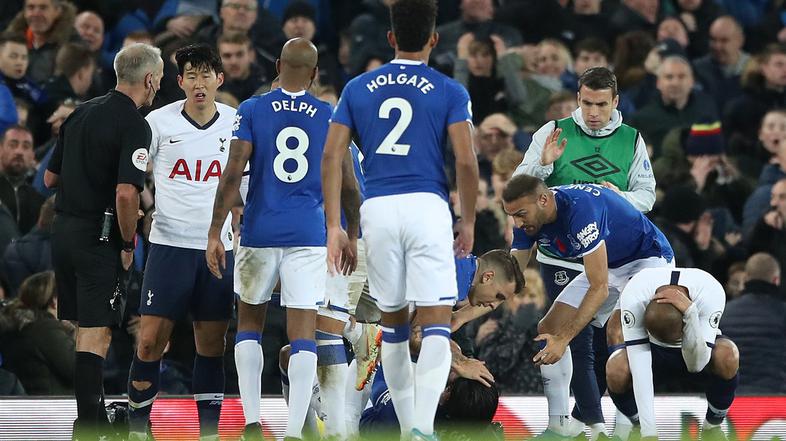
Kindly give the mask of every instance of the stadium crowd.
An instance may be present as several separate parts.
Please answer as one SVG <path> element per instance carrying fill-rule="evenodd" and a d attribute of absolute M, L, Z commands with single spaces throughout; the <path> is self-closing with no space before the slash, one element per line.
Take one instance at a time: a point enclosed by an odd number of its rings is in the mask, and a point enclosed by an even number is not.
<path fill-rule="evenodd" d="M 786 290 L 781 284 L 781 268 L 786 266 L 786 2 L 779 0 L 440 0 L 438 22 L 439 41 L 431 56 L 431 66 L 464 84 L 471 97 L 480 180 L 473 255 L 511 246 L 514 226 L 502 208 L 502 192 L 530 145 L 534 132 L 546 122 L 569 117 L 576 108 L 577 78 L 589 68 L 603 66 L 615 71 L 620 91 L 619 109 L 625 122 L 639 131 L 645 142 L 657 184 L 655 207 L 646 215 L 662 229 L 674 249 L 677 266 L 704 269 L 725 285 L 727 304 L 721 327 L 740 347 L 740 393 L 786 393 L 786 364 L 780 352 L 786 338 Z M 226 75 L 217 100 L 235 108 L 250 96 L 267 92 L 276 75 L 275 61 L 288 38 L 301 37 L 314 41 L 319 51 L 317 96 L 335 105 L 344 85 L 355 76 L 388 62 L 394 54 L 386 39 L 389 0 L 73 0 L 3 0 L 0 9 L 0 251 L 0 394 L 61 395 L 73 393 L 74 345 L 73 326 L 55 319 L 57 301 L 50 248 L 50 229 L 54 215 L 53 193 L 42 182 L 61 125 L 78 104 L 104 93 L 116 84 L 111 61 L 122 47 L 141 41 L 161 48 L 165 73 L 151 111 L 185 97 L 177 82 L 176 50 L 195 41 L 216 47 Z M 513 298 L 482 321 L 464 326 L 463 337 L 474 341 L 476 357 L 486 362 L 502 394 L 540 394 L 543 388 L 537 367 L 530 361 L 536 352 L 537 323 L 551 303 L 538 270 L 527 270 L 525 295 Z M 178 323 L 163 361 L 161 393 L 190 394 L 194 341 L 190 322 Z M 123 327 L 114 330 L 105 379 L 106 394 L 124 394 L 140 316 L 130 313 Z M 143 195 L 128 308 L 133 312 L 138 306 L 155 193 L 152 176 Z M 287 341 L 284 309 L 269 307 L 263 347 L 265 359 L 274 360 Z M 265 363 L 262 388 L 268 394 L 282 389 L 276 363 Z M 231 345 L 226 345 L 227 393 L 238 393 Z M 588 164 L 601 177 L 614 164 Z M 455 176 L 450 157 L 445 163 L 447 176 Z M 685 391 L 685 385 L 669 385 L 670 391 Z M 455 213 L 459 197 L 451 192 Z"/>

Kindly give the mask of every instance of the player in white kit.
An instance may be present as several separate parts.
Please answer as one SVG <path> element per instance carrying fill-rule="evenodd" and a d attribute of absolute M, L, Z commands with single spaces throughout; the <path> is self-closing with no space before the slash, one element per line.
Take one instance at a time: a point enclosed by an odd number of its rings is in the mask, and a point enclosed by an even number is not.
<path fill-rule="evenodd" d="M 232 314 L 234 293 L 230 278 L 221 280 L 210 274 L 203 258 L 212 208 L 211 197 L 215 192 L 228 157 L 235 109 L 215 102 L 216 90 L 223 82 L 223 71 L 220 57 L 207 45 L 196 45 L 179 49 L 175 56 L 179 70 L 178 81 L 187 97 L 152 112 L 146 118 L 152 130 L 152 140 L 149 152 L 155 180 L 155 209 L 150 237 L 151 246 L 146 265 L 139 310 L 141 318 L 138 334 L 138 345 L 130 370 L 128 385 L 131 439 L 145 439 L 152 402 L 158 393 L 160 364 L 164 349 L 168 342 L 175 322 L 190 312 L 192 316 L 197 353 L 194 361 L 193 390 L 200 418 L 200 431 L 204 438 L 217 439 L 218 423 L 224 389 L 224 373 L 223 360 L 227 324 Z M 220 248 L 227 262 L 224 274 L 232 274 L 232 247 L 231 216 L 223 216 L 220 233 Z"/>
<path fill-rule="evenodd" d="M 642 439 L 657 439 L 654 400 L 654 384 L 667 379 L 684 378 L 695 384 L 703 386 L 708 402 L 708 409 L 702 429 L 702 440 L 726 440 L 720 426 L 733 401 L 738 382 L 739 354 L 733 342 L 722 335 L 719 326 L 725 306 L 725 292 L 722 285 L 705 271 L 693 268 L 646 268 L 632 278 L 620 296 L 622 328 L 626 346 L 611 355 L 607 364 L 608 387 L 613 399 L 625 394 L 635 394 Z"/>

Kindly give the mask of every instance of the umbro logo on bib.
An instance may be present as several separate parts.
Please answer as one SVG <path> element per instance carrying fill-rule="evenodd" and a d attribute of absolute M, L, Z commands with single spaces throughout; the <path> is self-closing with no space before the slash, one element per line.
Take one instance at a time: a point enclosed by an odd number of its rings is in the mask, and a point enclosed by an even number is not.
<path fill-rule="evenodd" d="M 595 179 L 597 179 L 620 172 L 620 169 L 601 155 L 596 153 L 592 155 L 571 161 L 571 164 L 583 172 Z"/>

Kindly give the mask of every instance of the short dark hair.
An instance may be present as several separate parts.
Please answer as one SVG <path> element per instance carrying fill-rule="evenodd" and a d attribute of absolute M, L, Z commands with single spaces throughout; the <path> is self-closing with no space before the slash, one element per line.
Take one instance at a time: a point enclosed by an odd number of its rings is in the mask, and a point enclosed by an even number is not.
<path fill-rule="evenodd" d="M 508 251 L 498 249 L 489 251 L 484 254 L 479 258 L 499 271 L 498 274 L 505 282 L 515 282 L 515 289 L 514 293 L 519 294 L 525 285 L 524 276 L 516 260 Z"/>
<path fill-rule="evenodd" d="M 513 177 L 506 185 L 503 191 L 502 198 L 504 202 L 511 202 L 524 197 L 534 195 L 548 189 L 543 180 L 530 175 L 522 174 Z"/>
<path fill-rule="evenodd" d="M 605 67 L 594 67 L 586 70 L 578 79 L 578 85 L 579 91 L 583 85 L 592 90 L 596 90 L 611 89 L 612 93 L 612 97 L 616 97 L 618 92 L 617 87 L 617 80 L 615 75 L 612 71 Z"/>
<path fill-rule="evenodd" d="M 2 33 L 4 34 L 0 34 L 0 47 L 4 47 L 6 43 L 14 43 L 18 44 L 23 45 L 27 48 L 27 43 L 24 37 L 18 34 Z"/>
<path fill-rule="evenodd" d="M 491 423 L 497 409 L 499 401 L 499 393 L 494 383 L 489 387 L 473 379 L 457 378 L 449 387 L 449 397 L 442 406 L 445 415 L 452 423 L 474 425 Z"/>
<path fill-rule="evenodd" d="M 217 42 L 217 46 L 221 44 L 234 44 L 245 45 L 250 48 L 251 44 L 251 40 L 246 34 L 238 32 L 229 32 L 227 33 L 223 33 L 218 37 Z"/>
<path fill-rule="evenodd" d="M 223 72 L 223 65 L 219 56 L 213 48 L 206 44 L 192 44 L 178 49 L 175 54 L 175 58 L 178 68 L 179 75 L 183 75 L 187 64 L 190 63 L 192 68 L 212 70 L 217 75 Z"/>
<path fill-rule="evenodd" d="M 93 53 L 85 44 L 73 42 L 69 42 L 63 44 L 57 52 L 55 60 L 55 73 L 69 78 L 85 67 L 96 64 Z"/>
<path fill-rule="evenodd" d="M 405 52 L 417 52 L 421 51 L 428 41 L 434 31 L 436 19 L 437 8 L 434 0 L 397 0 L 390 8 L 390 15 L 391 27 L 396 39 L 398 49 Z"/>
<path fill-rule="evenodd" d="M 24 125 L 17 124 L 13 124 L 5 128 L 0 136 L 0 144 L 4 143 L 7 135 L 10 131 L 15 130 L 22 131 L 28 133 L 32 136 L 32 130 Z"/>
<path fill-rule="evenodd" d="M 611 57 L 611 51 L 609 45 L 604 41 L 595 37 L 588 37 L 577 42 L 574 48 L 574 54 L 577 58 L 581 52 L 596 53 L 601 53 L 609 61 Z"/>

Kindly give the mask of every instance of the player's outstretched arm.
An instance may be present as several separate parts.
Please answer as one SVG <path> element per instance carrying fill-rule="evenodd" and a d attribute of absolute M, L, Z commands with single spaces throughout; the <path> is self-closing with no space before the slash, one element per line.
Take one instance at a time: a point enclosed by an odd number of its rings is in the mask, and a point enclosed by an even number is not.
<path fill-rule="evenodd" d="M 346 155 L 351 138 L 351 131 L 349 127 L 335 122 L 330 124 L 324 148 L 321 166 L 322 187 L 326 218 L 327 234 L 328 269 L 332 274 L 340 271 L 342 264 L 342 250 L 348 246 L 348 238 L 346 233 L 342 230 L 340 222 L 341 218 L 340 214 L 343 176 L 343 162 Z"/>
<path fill-rule="evenodd" d="M 477 159 L 474 148 L 471 122 L 461 121 L 448 126 L 448 132 L 453 147 L 456 160 L 456 178 L 461 207 L 460 220 L 457 226 L 458 235 L 454 244 L 454 251 L 459 258 L 464 257 L 473 250 L 474 239 L 475 209 L 477 196 L 479 175 Z"/>
<path fill-rule="evenodd" d="M 225 169 L 220 178 L 214 201 L 212 220 L 208 234 L 208 244 L 206 252 L 207 265 L 213 275 L 220 279 L 222 275 L 222 271 L 225 267 L 225 252 L 220 238 L 221 230 L 229 212 L 236 203 L 243 172 L 252 152 L 252 143 L 234 138 L 231 142 L 229 155 Z"/>

